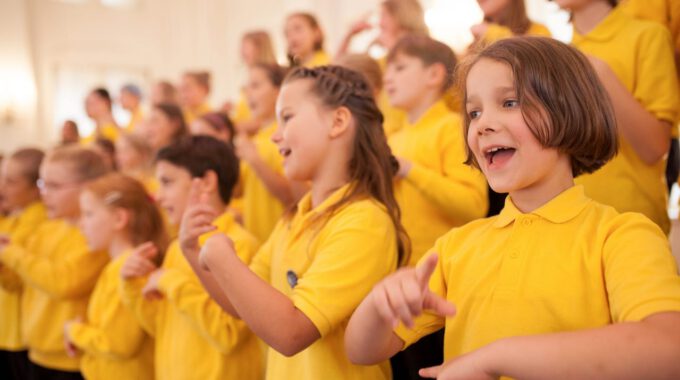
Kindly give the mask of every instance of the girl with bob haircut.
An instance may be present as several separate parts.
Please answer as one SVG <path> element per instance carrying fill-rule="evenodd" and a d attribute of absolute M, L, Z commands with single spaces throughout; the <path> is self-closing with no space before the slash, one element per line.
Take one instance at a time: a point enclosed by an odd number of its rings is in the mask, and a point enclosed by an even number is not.
<path fill-rule="evenodd" d="M 665 235 L 654 223 L 638 213 L 621 213 L 586 197 L 582 187 L 573 185 L 575 176 L 595 171 L 613 157 L 618 147 L 614 111 L 604 89 L 585 56 L 573 48 L 550 38 L 524 37 L 499 40 L 467 61 L 460 70 L 466 109 L 465 122 L 469 162 L 481 168 L 494 191 L 510 193 L 499 216 L 474 221 L 443 236 L 415 268 L 403 268 L 374 287 L 352 316 L 346 331 L 345 344 L 350 361 L 359 364 L 379 363 L 432 331 L 445 327 L 444 365 L 420 370 L 421 376 L 440 379 L 555 378 L 635 379 L 678 378 L 680 371 L 680 281 Z"/>
<path fill-rule="evenodd" d="M 408 245 L 393 192 L 392 177 L 397 169 L 381 128 L 382 116 L 375 103 L 371 89 L 361 74 L 336 66 L 323 66 L 314 69 L 300 68 L 292 72 L 283 83 L 277 104 L 279 126 L 272 138 L 284 158 L 284 171 L 291 180 L 311 182 L 311 190 L 277 225 L 249 266 L 239 262 L 229 237 L 216 233 L 205 242 L 198 259 L 209 272 L 195 268 L 213 296 L 227 312 L 242 319 L 268 346 L 267 379 L 340 379 L 390 379 L 389 364 L 385 361 L 373 366 L 357 366 L 349 362 L 343 347 L 344 328 L 353 310 L 377 282 L 396 269 L 398 263 L 407 261 Z M 199 222 L 212 212 L 195 204 L 187 214 L 193 214 L 197 235 L 211 226 Z"/>

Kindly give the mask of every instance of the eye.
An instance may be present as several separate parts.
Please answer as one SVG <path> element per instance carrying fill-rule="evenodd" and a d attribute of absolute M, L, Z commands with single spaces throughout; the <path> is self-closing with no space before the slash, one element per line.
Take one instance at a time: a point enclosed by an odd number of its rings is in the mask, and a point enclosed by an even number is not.
<path fill-rule="evenodd" d="M 289 121 L 293 116 L 292 114 L 283 114 L 281 118 L 283 123 L 285 123 Z"/>
<path fill-rule="evenodd" d="M 481 111 L 475 110 L 468 112 L 469 117 L 472 121 L 473 120 L 479 117 L 481 113 Z"/>
<path fill-rule="evenodd" d="M 512 99 L 508 100 L 505 100 L 503 103 L 503 107 L 506 108 L 514 108 L 518 106 L 519 104 L 520 103 L 516 100 Z"/>

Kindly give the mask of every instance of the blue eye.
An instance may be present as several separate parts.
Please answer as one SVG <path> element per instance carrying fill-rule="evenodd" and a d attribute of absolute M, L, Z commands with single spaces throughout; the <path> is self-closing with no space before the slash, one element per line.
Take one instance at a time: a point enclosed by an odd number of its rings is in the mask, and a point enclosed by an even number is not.
<path fill-rule="evenodd" d="M 518 106 L 519 104 L 517 100 L 507 100 L 503 102 L 503 107 L 508 108 L 513 108 Z"/>
<path fill-rule="evenodd" d="M 478 118 L 481 113 L 480 111 L 472 111 L 468 113 L 470 119 L 474 119 Z"/>

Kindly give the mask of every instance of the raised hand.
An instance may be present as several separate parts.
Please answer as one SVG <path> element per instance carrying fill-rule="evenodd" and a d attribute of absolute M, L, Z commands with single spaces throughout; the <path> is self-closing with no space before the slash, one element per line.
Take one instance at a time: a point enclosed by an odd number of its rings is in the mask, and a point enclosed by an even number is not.
<path fill-rule="evenodd" d="M 193 256 L 197 255 L 200 249 L 198 239 L 201 235 L 216 229 L 212 223 L 219 214 L 208 203 L 208 195 L 200 191 L 200 180 L 195 178 L 192 182 L 187 208 L 183 215 L 180 227 L 179 237 L 181 249 L 185 256 L 189 255 Z"/>
<path fill-rule="evenodd" d="M 203 269 L 210 270 L 211 263 L 213 263 L 221 257 L 230 254 L 236 254 L 234 244 L 232 240 L 227 235 L 219 233 L 216 233 L 208 238 L 201 249 L 199 257 L 199 263 Z"/>
<path fill-rule="evenodd" d="M 442 297 L 431 292 L 428 287 L 429 280 L 437 264 L 438 256 L 432 253 L 421 265 L 415 268 L 403 268 L 385 279 L 374 288 L 370 295 L 373 306 L 383 320 L 390 325 L 396 327 L 400 321 L 406 326 L 410 328 L 414 325 L 414 318 L 422 314 L 423 310 L 428 310 L 443 316 L 454 316 L 456 311 L 455 306 Z"/>
<path fill-rule="evenodd" d="M 159 253 L 157 248 L 150 242 L 146 242 L 136 247 L 121 268 L 121 277 L 126 280 L 144 276 L 154 271 L 157 267 L 153 260 Z"/>

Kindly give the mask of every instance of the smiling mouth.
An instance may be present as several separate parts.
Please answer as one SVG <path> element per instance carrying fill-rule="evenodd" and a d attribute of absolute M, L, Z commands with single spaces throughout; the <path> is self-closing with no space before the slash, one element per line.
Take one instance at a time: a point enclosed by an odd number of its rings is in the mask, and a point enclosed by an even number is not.
<path fill-rule="evenodd" d="M 485 150 L 484 155 L 486 159 L 488 165 L 492 165 L 496 164 L 499 165 L 504 163 L 508 161 L 512 157 L 516 150 L 515 148 L 507 147 L 493 147 Z"/>
<path fill-rule="evenodd" d="M 279 152 L 284 158 L 289 156 L 291 153 L 291 149 L 286 148 L 283 148 L 279 149 Z"/>

